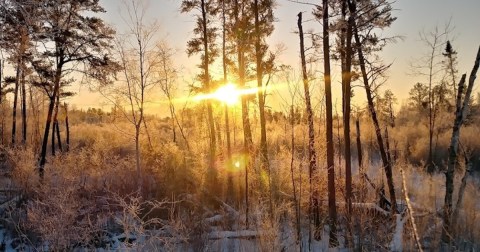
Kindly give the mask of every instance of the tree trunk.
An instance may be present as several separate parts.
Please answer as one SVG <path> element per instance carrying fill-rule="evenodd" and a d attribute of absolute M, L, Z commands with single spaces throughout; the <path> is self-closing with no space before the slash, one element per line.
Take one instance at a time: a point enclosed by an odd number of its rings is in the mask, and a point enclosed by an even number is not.
<path fill-rule="evenodd" d="M 316 185 L 317 181 L 317 160 L 315 148 L 314 119 L 313 112 L 311 104 L 309 81 L 307 71 L 305 52 L 304 41 L 304 36 L 302 22 L 302 11 L 298 15 L 298 21 L 297 23 L 299 31 L 300 47 L 300 51 L 302 70 L 305 98 L 307 116 L 309 141 L 309 149 L 308 153 L 309 163 L 309 175 L 310 197 L 310 218 L 313 219 L 314 224 L 315 228 L 314 237 L 316 240 L 320 240 L 321 236 L 321 230 L 319 210 L 318 189 L 317 191 L 318 186 Z"/>
<path fill-rule="evenodd" d="M 470 75 L 467 90 L 465 94 L 462 107 L 462 95 L 465 84 L 466 74 L 463 75 L 458 87 L 458 91 L 456 105 L 456 117 L 454 122 L 450 146 L 449 149 L 449 157 L 446 175 L 446 188 L 444 210 L 444 226 L 442 236 L 442 240 L 447 243 L 451 243 L 452 233 L 452 227 L 455 223 L 451 222 L 452 212 L 452 208 L 454 185 L 454 173 L 457 160 L 457 155 L 460 136 L 460 130 L 467 115 L 469 107 L 470 98 L 478 69 L 480 61 L 480 47 L 479 47 L 475 61 L 474 66 Z"/>
<path fill-rule="evenodd" d="M 68 111 L 68 107 L 67 103 L 64 104 L 65 112 L 65 118 L 66 136 L 66 142 L 65 151 L 68 152 L 69 152 L 70 148 L 70 135 L 69 122 Z"/>
<path fill-rule="evenodd" d="M 343 50 L 345 55 L 344 58 L 345 65 L 342 64 L 343 102 L 343 117 L 345 149 L 344 153 L 345 157 L 345 169 L 346 197 L 347 209 L 348 217 L 351 218 L 352 210 L 352 184 L 351 161 L 351 150 L 350 127 L 351 105 L 351 76 L 352 54 L 352 26 L 353 18 L 349 17 L 347 27 L 345 42 L 346 40 L 346 45 Z M 345 1 L 343 2 L 342 13 L 346 14 L 347 2 Z"/>
<path fill-rule="evenodd" d="M 57 135 L 57 136 L 59 148 L 61 150 L 60 144 L 61 146 L 59 134 L 59 128 L 57 133 L 56 132 L 58 125 L 58 113 L 60 100 L 59 97 L 59 93 L 56 98 L 54 113 L 53 118 L 52 137 L 51 143 L 52 155 L 55 156 L 56 149 L 55 144 L 55 139 L 56 133 Z"/>
<path fill-rule="evenodd" d="M 21 68 L 21 62 L 19 59 L 17 62 L 16 77 L 15 81 L 14 98 L 13 107 L 12 118 L 11 141 L 12 147 L 15 147 L 16 141 L 16 128 L 17 120 L 16 122 L 17 116 L 17 110 L 18 98 L 20 83 L 20 78 L 22 69 Z"/>
<path fill-rule="evenodd" d="M 358 117 L 356 120 L 356 134 L 357 152 L 359 169 L 361 172 L 361 167 L 363 167 L 363 157 L 361 139 L 360 126 L 360 122 Z"/>
<path fill-rule="evenodd" d="M 4 142 L 4 127 L 5 121 L 4 123 L 5 117 L 6 116 L 2 113 L 4 112 L 3 109 L 3 87 L 2 83 L 3 77 L 3 60 L 0 60 L 0 112 L 2 117 L 1 121 L 0 136 L 0 142 L 3 146 Z"/>
<path fill-rule="evenodd" d="M 342 93 L 343 117 L 344 142 L 345 174 L 345 192 L 347 215 L 347 246 L 354 247 L 352 229 L 352 182 L 351 159 L 351 148 L 350 127 L 351 105 L 351 76 L 352 54 L 352 24 L 353 20 L 351 15 L 346 24 L 347 24 L 346 29 L 342 27 L 341 36 L 341 40 L 342 46 L 341 50 L 342 66 L 342 87 L 343 95 Z M 347 6 L 347 1 L 345 0 L 342 3 L 342 17 L 345 22 L 346 20 Z"/>
<path fill-rule="evenodd" d="M 229 115 L 228 106 L 225 102 L 225 126 L 226 130 L 227 152 L 227 173 L 228 177 L 227 184 L 227 202 L 231 204 L 235 202 L 233 182 L 233 168 L 232 161 L 233 163 L 231 152 L 231 143 L 230 130 Z M 225 0 L 222 0 L 222 57 L 223 77 L 223 81 L 226 85 L 228 81 L 227 76 L 227 64 L 226 41 L 226 13 Z"/>
<path fill-rule="evenodd" d="M 55 141 L 55 133 L 56 123 L 57 123 L 54 119 L 52 125 L 51 146 L 51 155 L 54 156 L 55 156 L 56 152 L 55 143 L 56 139 Z"/>
<path fill-rule="evenodd" d="M 266 135 L 266 129 L 265 106 L 265 99 L 263 83 L 263 68 L 262 64 L 263 60 L 263 54 L 261 50 L 261 38 L 259 14 L 258 5 L 258 0 L 254 0 L 254 6 L 253 4 L 255 19 L 255 32 L 256 36 L 255 43 L 256 69 L 256 73 L 258 92 L 257 92 L 259 108 L 260 126 L 261 139 L 260 140 L 260 154 L 261 166 L 262 170 L 266 170 L 268 174 L 269 188 L 269 199 L 270 217 L 273 218 L 273 192 L 271 171 L 270 169 L 268 157 L 268 149 Z"/>
<path fill-rule="evenodd" d="M 207 103 L 207 112 L 210 137 L 209 169 L 207 173 L 208 187 L 210 192 L 215 192 L 217 187 L 217 174 L 215 169 L 216 149 L 216 142 L 215 125 L 213 115 L 213 111 L 211 102 L 208 98 Z M 207 92 L 211 92 L 210 84 L 209 67 L 210 61 L 209 57 L 208 34 L 207 26 L 208 22 L 207 17 L 207 8 L 205 0 L 201 0 L 201 5 L 203 33 L 203 37 L 204 63 L 204 81 L 205 87 Z"/>
<path fill-rule="evenodd" d="M 324 75 L 325 87 L 326 109 L 326 129 L 327 151 L 328 188 L 329 221 L 330 223 L 330 238 L 329 243 L 331 247 L 335 247 L 339 245 L 336 232 L 337 213 L 336 208 L 335 181 L 334 158 L 333 133 L 333 127 L 331 81 L 330 58 L 329 28 L 329 13 L 328 0 L 323 0 L 323 38 L 324 60 Z"/>
<path fill-rule="evenodd" d="M 472 163 L 467 156 L 466 158 L 465 156 L 465 172 L 462 178 L 460 187 L 459 188 L 457 200 L 452 216 L 452 223 L 455 224 L 458 218 L 459 211 L 463 203 L 465 188 L 466 190 L 467 180 L 472 169 Z"/>
<path fill-rule="evenodd" d="M 295 213 L 296 233 L 296 240 L 297 244 L 300 244 L 300 251 L 302 251 L 302 246 L 303 242 L 300 241 L 302 240 L 301 233 L 300 210 L 300 205 L 298 201 L 297 192 L 297 188 L 294 174 L 295 174 L 294 170 L 295 150 L 295 126 L 293 118 L 293 105 L 292 105 L 290 110 L 290 114 L 292 119 L 290 120 L 291 126 L 291 153 L 290 168 L 292 185 L 293 193 L 293 201 Z M 301 13 L 299 13 L 299 22 L 301 25 Z M 305 50 L 300 50 L 303 51 Z"/>
<path fill-rule="evenodd" d="M 25 76 L 25 72 L 23 71 L 22 70 L 21 79 L 21 85 L 22 99 L 21 103 L 22 109 L 21 107 L 22 117 L 22 145 L 26 146 L 27 136 L 27 113 L 26 94 Z"/>
<path fill-rule="evenodd" d="M 349 4 L 352 17 L 353 21 L 353 35 L 355 39 L 358 57 L 367 98 L 368 106 L 371 117 L 374 125 L 377 142 L 379 146 L 382 162 L 384 168 L 390 195 L 391 206 L 392 215 L 398 212 L 397 210 L 395 190 L 393 180 L 393 175 L 391 163 L 388 160 L 387 154 L 385 148 L 382 135 L 381 130 L 377 116 L 368 77 L 365 60 L 363 53 L 362 44 L 358 33 L 358 29 L 355 21 L 356 13 L 356 8 L 354 4 Z"/>
<path fill-rule="evenodd" d="M 141 127 L 142 120 L 140 119 L 138 123 L 138 124 L 135 125 L 135 156 L 136 160 L 137 178 L 137 185 L 138 191 L 140 194 L 141 196 L 142 192 L 142 175 L 141 171 L 140 142 L 140 138 L 139 140 Z"/>
<path fill-rule="evenodd" d="M 57 69 L 55 74 L 53 94 L 51 94 L 50 99 L 47 116 L 42 145 L 41 151 L 39 159 L 39 175 L 41 180 L 43 180 L 44 176 L 44 168 L 46 161 L 46 157 L 48 140 L 50 128 L 52 120 L 55 103 L 56 98 L 59 94 L 61 74 L 62 73 L 61 66 L 64 65 L 60 62 L 58 66 L 57 64 Z"/>
<path fill-rule="evenodd" d="M 236 0 L 234 3 L 234 12 L 236 28 L 236 32 L 237 36 L 236 39 L 238 64 L 239 86 L 243 88 L 245 85 L 245 55 L 243 47 L 244 39 L 241 35 L 240 26 L 240 19 L 239 21 L 240 10 L 238 1 Z M 244 155 L 250 156 L 252 150 L 253 142 L 251 128 L 249 119 L 248 104 L 248 98 L 243 95 L 241 99 L 242 115 L 242 120 L 244 140 Z M 246 227 L 248 230 L 249 226 L 249 190 L 248 169 L 250 165 L 248 161 L 244 164 L 245 168 L 245 183 L 244 190 L 245 198 L 246 216 L 245 214 Z"/>
<path fill-rule="evenodd" d="M 59 151 L 62 152 L 63 152 L 61 137 L 60 132 L 59 124 L 58 120 L 56 120 L 55 125 L 56 134 L 58 146 Z"/>

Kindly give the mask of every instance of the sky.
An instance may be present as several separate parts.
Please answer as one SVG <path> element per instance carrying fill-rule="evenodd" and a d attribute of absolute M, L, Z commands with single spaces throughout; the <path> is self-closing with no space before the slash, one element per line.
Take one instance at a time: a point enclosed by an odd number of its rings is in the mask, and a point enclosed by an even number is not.
<path fill-rule="evenodd" d="M 393 14 L 397 19 L 390 28 L 384 31 L 384 36 L 400 36 L 396 43 L 389 44 L 380 55 L 386 63 L 393 63 L 388 73 L 389 77 L 385 87 L 393 91 L 398 99 L 400 104 L 408 98 L 408 91 L 417 82 L 426 82 L 426 77 L 412 74 L 412 64 L 420 63 L 418 61 L 428 50 L 420 39 L 420 32 L 430 32 L 436 27 L 443 29 L 448 22 L 453 30 L 450 35 L 454 49 L 458 52 L 459 73 L 465 73 L 471 71 L 475 55 L 480 44 L 480 19 L 477 14 L 480 9 L 480 0 L 399 0 L 393 3 L 394 10 Z M 193 36 L 194 18 L 192 14 L 179 12 L 181 0 L 150 0 L 148 4 L 147 20 L 152 22 L 156 19 L 160 25 L 159 37 L 164 39 L 178 51 L 175 57 L 175 66 L 181 67 L 183 77 L 187 80 L 192 80 L 193 76 L 199 72 L 197 65 L 200 60 L 196 57 L 189 58 L 186 53 L 186 45 L 189 38 Z M 312 5 L 294 3 L 288 0 L 277 0 L 275 31 L 268 40 L 272 46 L 278 44 L 283 44 L 286 50 L 280 56 L 277 63 L 291 65 L 294 69 L 299 69 L 299 57 L 298 34 L 293 33 L 297 30 L 296 20 L 298 12 L 304 12 L 304 30 L 313 30 L 319 32 L 322 28 L 321 24 L 311 18 Z M 125 22 L 122 18 L 126 13 L 122 10 L 122 1 L 116 0 L 100 0 L 101 5 L 108 11 L 102 17 L 119 31 L 123 29 Z M 79 107 L 109 107 L 99 95 L 90 93 L 86 87 L 77 87 L 78 96 L 72 98 L 71 102 Z M 336 85 L 334 80 L 334 96 L 340 89 L 340 84 Z M 275 97 L 271 96 L 270 103 L 275 104 Z M 305 0 L 311 3 L 319 3 L 320 1 Z M 214 73 L 220 74 L 221 69 L 215 69 Z M 363 90 L 356 90 L 356 93 L 363 93 Z M 361 99 L 357 103 L 362 103 Z"/>

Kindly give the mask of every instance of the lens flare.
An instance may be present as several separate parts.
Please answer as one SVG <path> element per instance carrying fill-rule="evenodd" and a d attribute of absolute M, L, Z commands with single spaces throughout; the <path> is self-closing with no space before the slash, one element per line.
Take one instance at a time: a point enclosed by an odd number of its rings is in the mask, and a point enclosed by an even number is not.
<path fill-rule="evenodd" d="M 230 106 L 237 104 L 240 100 L 240 97 L 244 95 L 256 94 L 258 92 L 258 88 L 238 89 L 233 83 L 229 83 L 225 85 L 218 88 L 215 92 L 208 94 L 202 94 L 198 95 L 193 98 L 196 101 L 200 101 L 208 99 L 214 99 L 222 102 Z"/>

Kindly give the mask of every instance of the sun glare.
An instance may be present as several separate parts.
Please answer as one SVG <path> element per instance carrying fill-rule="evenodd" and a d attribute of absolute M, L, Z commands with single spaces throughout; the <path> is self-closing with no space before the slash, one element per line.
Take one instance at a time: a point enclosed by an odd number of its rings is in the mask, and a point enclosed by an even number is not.
<path fill-rule="evenodd" d="M 229 83 L 225 85 L 218 88 L 215 92 L 208 94 L 200 94 L 192 98 L 196 101 L 200 101 L 208 99 L 214 99 L 222 102 L 230 106 L 237 104 L 240 100 L 240 96 L 254 94 L 258 92 L 258 88 L 238 89 L 233 83 Z"/>
<path fill-rule="evenodd" d="M 219 88 L 216 92 L 212 94 L 213 98 L 225 103 L 228 105 L 233 105 L 237 103 L 241 94 L 234 84 L 230 83 Z"/>

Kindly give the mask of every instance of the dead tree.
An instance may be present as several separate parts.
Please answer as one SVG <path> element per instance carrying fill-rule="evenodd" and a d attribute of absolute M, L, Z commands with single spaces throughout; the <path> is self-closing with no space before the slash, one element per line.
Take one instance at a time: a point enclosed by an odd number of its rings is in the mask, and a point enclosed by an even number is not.
<path fill-rule="evenodd" d="M 470 99 L 477 72 L 479 67 L 480 59 L 480 47 L 479 47 L 473 68 L 470 74 L 468 84 L 464 98 L 462 101 L 462 96 L 466 80 L 466 74 L 463 75 L 459 83 L 456 101 L 456 108 L 455 117 L 449 150 L 449 157 L 446 174 L 446 188 L 444 208 L 443 218 L 444 220 L 442 236 L 442 240 L 446 243 L 450 243 L 453 235 L 452 231 L 452 227 L 455 223 L 452 222 L 452 209 L 454 185 L 454 173 L 457 160 L 460 137 L 460 130 L 468 113 Z"/>
<path fill-rule="evenodd" d="M 308 151 L 309 167 L 310 198 L 310 215 L 313 219 L 315 228 L 314 237 L 318 241 L 320 238 L 321 230 L 319 210 L 318 192 L 316 184 L 317 164 L 317 158 L 315 148 L 314 118 L 311 102 L 309 80 L 307 72 L 304 41 L 304 36 L 302 22 L 302 11 L 298 15 L 298 21 L 297 23 L 299 31 L 300 47 L 300 51 L 302 70 L 303 81 L 304 87 L 307 118 L 308 127 L 309 145 Z"/>

